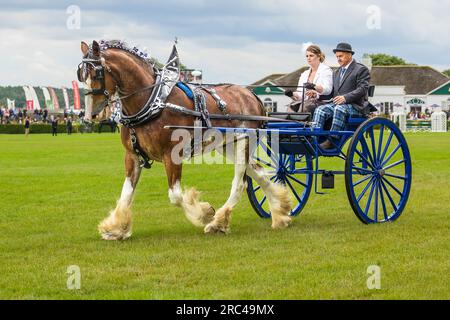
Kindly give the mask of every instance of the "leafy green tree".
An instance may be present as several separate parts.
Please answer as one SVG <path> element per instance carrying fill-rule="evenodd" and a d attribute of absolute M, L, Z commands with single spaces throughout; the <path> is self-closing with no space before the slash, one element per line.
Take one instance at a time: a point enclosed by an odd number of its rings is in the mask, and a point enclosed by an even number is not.
<path fill-rule="evenodd" d="M 443 70 L 445 71 L 441 72 L 449 77 L 450 77 L 450 69 L 446 69 L 448 70 Z"/>
<path fill-rule="evenodd" d="M 376 66 L 380 66 L 401 65 L 414 65 L 416 64 L 409 63 L 407 62 L 403 59 L 399 57 L 385 54 L 381 54 L 379 53 L 377 54 L 369 54 L 372 60 L 372 65 Z"/>

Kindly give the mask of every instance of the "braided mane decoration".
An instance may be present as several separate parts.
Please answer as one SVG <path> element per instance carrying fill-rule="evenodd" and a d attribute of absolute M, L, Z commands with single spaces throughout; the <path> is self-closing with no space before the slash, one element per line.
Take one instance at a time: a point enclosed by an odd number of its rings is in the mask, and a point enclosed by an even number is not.
<path fill-rule="evenodd" d="M 118 49 L 125 51 L 137 57 L 147 63 L 152 65 L 156 65 L 155 64 L 154 58 L 153 60 L 148 53 L 142 50 L 135 46 L 131 47 L 124 41 L 120 40 L 100 40 L 99 42 L 100 50 L 103 51 L 111 48 Z M 89 48 L 91 52 L 92 50 L 92 44 Z"/>

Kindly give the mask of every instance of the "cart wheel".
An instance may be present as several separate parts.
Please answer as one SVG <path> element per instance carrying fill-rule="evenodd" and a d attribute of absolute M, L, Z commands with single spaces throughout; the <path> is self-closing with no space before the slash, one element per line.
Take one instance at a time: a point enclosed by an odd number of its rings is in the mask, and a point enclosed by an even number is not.
<path fill-rule="evenodd" d="M 349 146 L 346 160 L 345 177 L 346 188 L 349 201 L 357 217 L 364 223 L 376 223 L 396 220 L 401 214 L 404 209 L 408 199 L 412 180 L 412 169 L 410 153 L 405 138 L 397 126 L 392 122 L 383 118 L 373 118 L 362 123 L 355 132 Z"/>
<path fill-rule="evenodd" d="M 310 155 L 298 155 L 274 154 L 266 142 L 260 141 L 259 155 L 254 154 L 253 158 L 255 162 L 264 168 L 267 176 L 272 182 L 285 184 L 290 192 L 293 203 L 293 208 L 290 215 L 295 216 L 301 212 L 306 203 L 312 188 L 313 176 L 312 160 Z M 267 198 L 263 191 L 257 182 L 252 179 L 251 177 L 247 176 L 247 191 L 248 197 L 253 208 L 260 217 L 267 218 L 271 217 Z"/>

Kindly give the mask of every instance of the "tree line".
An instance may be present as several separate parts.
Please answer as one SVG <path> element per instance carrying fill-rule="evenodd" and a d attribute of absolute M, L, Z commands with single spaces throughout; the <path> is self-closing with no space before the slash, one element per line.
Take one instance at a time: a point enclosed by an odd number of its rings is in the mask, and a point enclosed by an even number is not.
<path fill-rule="evenodd" d="M 402 58 L 395 56 L 386 54 L 382 54 L 379 53 L 375 54 L 369 54 L 372 60 L 372 65 L 375 66 L 381 66 L 400 65 L 415 65 L 417 64 L 407 62 Z M 448 77 L 450 77 L 450 69 L 448 69 L 441 72 L 446 75 Z"/>

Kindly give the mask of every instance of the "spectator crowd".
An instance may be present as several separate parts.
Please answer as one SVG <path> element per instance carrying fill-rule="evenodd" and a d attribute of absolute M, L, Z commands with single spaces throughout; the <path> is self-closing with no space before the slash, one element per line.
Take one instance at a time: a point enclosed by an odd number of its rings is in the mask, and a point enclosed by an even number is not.
<path fill-rule="evenodd" d="M 47 109 L 34 110 L 18 109 L 16 110 L 3 107 L 0 110 L 0 125 L 11 124 L 24 124 L 27 117 L 31 123 L 38 123 L 51 124 L 51 118 Z M 81 122 L 84 120 L 84 111 L 82 110 L 77 114 L 74 113 L 73 110 L 64 110 L 61 120 L 61 115 L 56 114 L 52 115 L 56 120 L 65 122 L 66 124 L 70 122 L 69 127 L 71 124 L 76 119 Z"/>

